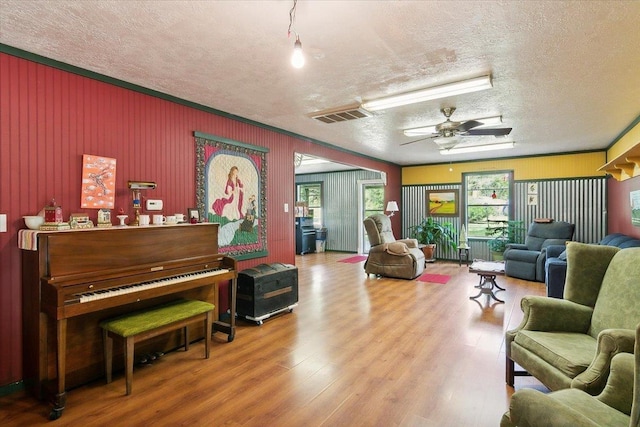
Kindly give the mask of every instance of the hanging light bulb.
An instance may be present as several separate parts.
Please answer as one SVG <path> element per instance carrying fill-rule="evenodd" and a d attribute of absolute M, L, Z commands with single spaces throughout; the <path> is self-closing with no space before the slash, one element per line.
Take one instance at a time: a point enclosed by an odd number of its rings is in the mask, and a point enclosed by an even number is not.
<path fill-rule="evenodd" d="M 298 35 L 296 35 L 296 40 L 294 44 L 294 50 L 291 58 L 291 62 L 292 66 L 299 69 L 303 67 L 305 63 L 305 59 L 302 50 L 302 45 Z"/>

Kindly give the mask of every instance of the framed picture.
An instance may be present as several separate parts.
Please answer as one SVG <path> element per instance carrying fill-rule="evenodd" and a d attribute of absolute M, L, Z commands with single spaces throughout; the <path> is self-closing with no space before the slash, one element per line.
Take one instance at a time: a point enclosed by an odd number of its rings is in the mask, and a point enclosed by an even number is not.
<path fill-rule="evenodd" d="M 268 149 L 199 132 L 194 132 L 196 149 L 196 195 L 197 209 L 201 216 L 199 220 L 221 224 L 218 235 L 218 252 L 241 260 L 267 256 L 267 225 L 266 192 L 267 158 Z"/>
<path fill-rule="evenodd" d="M 84 154 L 82 159 L 82 177 L 81 200 L 81 208 L 96 209 L 113 209 L 116 193 L 115 189 L 116 165 L 116 159 L 94 155 L 90 155 Z"/>
<path fill-rule="evenodd" d="M 187 213 L 187 222 L 194 222 L 191 220 L 195 218 L 195 222 L 200 222 L 200 218 L 199 211 L 197 208 L 188 208 Z"/>
<path fill-rule="evenodd" d="M 630 194 L 631 219 L 632 225 L 640 227 L 640 190 L 635 191 L 631 191 Z"/>
<path fill-rule="evenodd" d="M 427 190 L 426 195 L 428 206 L 427 214 L 430 216 L 457 216 L 459 212 L 459 205 L 458 198 L 459 194 L 457 189 L 448 189 L 446 190 Z"/>

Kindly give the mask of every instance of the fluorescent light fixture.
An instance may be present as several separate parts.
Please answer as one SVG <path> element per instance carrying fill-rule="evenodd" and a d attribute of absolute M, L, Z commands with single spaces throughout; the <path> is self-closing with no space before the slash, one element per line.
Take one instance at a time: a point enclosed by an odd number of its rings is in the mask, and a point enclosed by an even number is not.
<path fill-rule="evenodd" d="M 514 148 L 515 142 L 511 141 L 511 142 L 492 144 L 459 147 L 448 149 L 441 149 L 439 154 L 446 155 L 458 154 L 467 153 L 471 153 L 475 152 L 497 150 Z"/>
<path fill-rule="evenodd" d="M 412 137 L 417 136 L 422 136 L 437 133 L 436 126 L 438 125 L 428 126 L 403 130 L 404 135 Z M 473 119 L 480 122 L 484 125 L 473 128 L 478 129 L 487 126 L 493 126 L 502 124 L 502 116 L 492 116 L 494 117 L 489 117 L 477 119 Z"/>
<path fill-rule="evenodd" d="M 363 103 L 361 107 L 370 111 L 375 111 L 437 99 L 488 89 L 492 87 L 491 77 L 489 75 L 462 81 L 446 84 L 412 92 L 387 97 Z"/>
<path fill-rule="evenodd" d="M 320 158 L 316 158 L 308 156 L 303 156 L 301 163 L 303 165 L 307 165 L 320 164 L 327 163 L 330 161 L 325 159 Z"/>

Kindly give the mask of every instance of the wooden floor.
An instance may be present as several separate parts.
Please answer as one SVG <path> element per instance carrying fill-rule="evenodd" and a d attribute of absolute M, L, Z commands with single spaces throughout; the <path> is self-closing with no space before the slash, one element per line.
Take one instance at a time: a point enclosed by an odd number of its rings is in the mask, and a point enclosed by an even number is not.
<path fill-rule="evenodd" d="M 456 263 L 438 262 L 427 266 L 428 272 L 453 276 L 446 284 L 368 277 L 363 272 L 363 262 L 353 264 L 336 262 L 353 254 L 325 252 L 298 256 L 300 302 L 294 312 L 269 319 L 260 327 L 240 320 L 235 342 L 226 343 L 226 336 L 218 333 L 214 338 L 210 360 L 203 359 L 203 341 L 192 345 L 189 351 L 171 352 L 150 365 L 138 365 L 134 371 L 133 394 L 126 397 L 123 372 L 116 373 L 110 385 L 100 381 L 69 391 L 67 405 L 62 418 L 54 422 L 47 421 L 49 406 L 21 392 L 0 398 L 0 425 L 101 426 L 105 425 L 292 426 L 497 426 L 513 392 L 504 382 L 504 330 L 517 326 L 521 318 L 520 299 L 525 294 L 544 294 L 544 284 L 503 277 L 496 279 L 507 290 L 499 293 L 506 303 L 487 302 L 485 297 L 470 301 L 479 277 Z M 516 387 L 542 387 L 529 377 L 516 377 Z"/>

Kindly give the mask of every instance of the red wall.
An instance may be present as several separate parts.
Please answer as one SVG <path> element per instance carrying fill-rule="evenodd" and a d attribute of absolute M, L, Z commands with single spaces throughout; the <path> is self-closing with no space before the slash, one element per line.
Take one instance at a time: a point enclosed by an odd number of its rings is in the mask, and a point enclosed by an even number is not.
<path fill-rule="evenodd" d="M 634 178 L 619 182 L 612 178 L 608 178 L 607 189 L 608 201 L 607 205 L 608 223 L 608 233 L 621 233 L 640 238 L 640 227 L 633 226 L 631 222 L 631 215 L 630 198 L 629 193 L 632 191 L 640 191 L 640 176 Z"/>
<path fill-rule="evenodd" d="M 148 194 L 164 199 L 166 213 L 183 212 L 195 205 L 195 148 L 193 132 L 198 131 L 267 148 L 268 174 L 267 178 L 268 256 L 238 263 L 240 270 L 265 262 L 295 263 L 294 206 L 294 176 L 293 153 L 297 151 L 388 173 L 387 199 L 400 200 L 400 168 L 386 163 L 360 157 L 278 132 L 189 107 L 5 54 L 0 52 L 0 212 L 8 215 L 8 233 L 0 233 L 0 386 L 21 380 L 21 255 L 17 245 L 17 231 L 25 226 L 20 216 L 36 214 L 53 196 L 63 209 L 65 215 L 84 211 L 80 207 L 82 155 L 88 153 L 117 159 L 117 185 L 116 208 L 123 207 L 131 213 L 129 192 L 126 187 L 127 180 L 152 180 L 159 187 Z M 90 216 L 95 222 L 96 210 L 88 210 Z M 284 213 L 283 205 L 289 203 L 289 213 Z"/>

